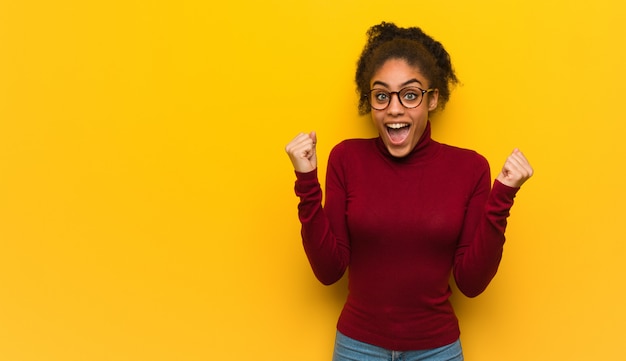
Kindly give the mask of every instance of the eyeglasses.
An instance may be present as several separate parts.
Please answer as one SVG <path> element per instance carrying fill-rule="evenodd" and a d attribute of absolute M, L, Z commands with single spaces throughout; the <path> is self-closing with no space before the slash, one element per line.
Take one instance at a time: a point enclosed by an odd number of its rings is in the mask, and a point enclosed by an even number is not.
<path fill-rule="evenodd" d="M 381 89 L 373 89 L 365 96 L 372 109 L 383 110 L 389 106 L 392 96 L 396 94 L 401 105 L 402 105 L 406 108 L 415 108 L 419 106 L 424 98 L 424 94 L 434 91 L 433 87 L 426 90 L 416 87 L 407 87 L 395 92 L 391 92 Z"/>

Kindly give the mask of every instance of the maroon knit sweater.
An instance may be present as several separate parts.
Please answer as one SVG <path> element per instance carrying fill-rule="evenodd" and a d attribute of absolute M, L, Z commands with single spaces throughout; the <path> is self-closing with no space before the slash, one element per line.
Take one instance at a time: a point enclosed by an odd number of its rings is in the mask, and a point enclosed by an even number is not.
<path fill-rule="evenodd" d="M 322 191 L 315 171 L 297 174 L 295 190 L 300 199 L 299 210 L 304 248 L 316 277 L 324 284 L 331 284 L 339 280 L 349 267 L 349 294 L 337 325 L 339 331 L 354 339 L 392 350 L 417 350 L 434 348 L 454 342 L 460 335 L 457 319 L 449 301 L 451 292 L 449 284 L 451 272 L 459 289 L 469 297 L 477 296 L 485 289 L 496 273 L 502 255 L 506 222 L 517 188 L 510 188 L 496 181 L 491 191 L 489 166 L 485 158 L 475 152 L 442 144 L 431 140 L 429 123 L 424 134 L 413 151 L 404 158 L 395 158 L 389 154 L 380 138 L 347 140 L 337 145 L 330 154 L 327 172 L 325 204 L 322 208 Z"/>

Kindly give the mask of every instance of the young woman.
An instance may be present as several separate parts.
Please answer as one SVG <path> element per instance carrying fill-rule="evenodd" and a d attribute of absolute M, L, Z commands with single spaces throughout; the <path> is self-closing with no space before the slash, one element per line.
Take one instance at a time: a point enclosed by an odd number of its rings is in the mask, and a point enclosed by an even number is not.
<path fill-rule="evenodd" d="M 449 301 L 450 291 L 449 281 L 452 274 L 459 289 L 467 296 L 474 297 L 482 293 L 496 273 L 502 256 L 507 218 L 517 190 L 534 172 L 524 156 L 517 148 L 510 154 L 492 186 L 487 160 L 476 152 L 439 143 L 431 138 L 429 114 L 444 107 L 450 96 L 450 86 L 457 82 L 448 54 L 441 44 L 415 27 L 400 28 L 390 23 L 381 23 L 368 30 L 368 41 L 358 62 L 356 80 L 360 97 L 359 110 L 361 114 L 369 113 L 380 135 L 374 139 L 348 139 L 335 146 L 329 157 L 326 184 L 326 201 L 322 206 L 322 192 L 317 176 L 316 133 L 300 133 L 285 147 L 296 173 L 295 193 L 300 197 L 299 210 L 304 248 L 316 277 L 324 284 L 334 284 L 349 268 L 349 293 L 337 325 L 337 335 L 333 361 L 357 360 L 383 361 L 392 360 L 463 360 L 458 322 Z"/>

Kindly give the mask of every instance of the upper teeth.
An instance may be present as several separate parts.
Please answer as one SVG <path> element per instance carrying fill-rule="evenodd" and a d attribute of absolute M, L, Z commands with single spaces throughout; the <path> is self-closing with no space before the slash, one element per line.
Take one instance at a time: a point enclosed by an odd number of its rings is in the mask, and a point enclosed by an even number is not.
<path fill-rule="evenodd" d="M 403 127 L 409 126 L 409 124 L 405 123 L 391 123 L 386 125 L 387 127 L 395 129 L 399 129 Z"/>

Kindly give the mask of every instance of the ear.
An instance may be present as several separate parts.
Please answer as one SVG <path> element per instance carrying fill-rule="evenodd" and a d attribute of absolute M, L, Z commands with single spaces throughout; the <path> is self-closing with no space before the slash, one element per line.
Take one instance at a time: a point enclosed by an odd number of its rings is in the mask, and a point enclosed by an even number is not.
<path fill-rule="evenodd" d="M 428 94 L 428 107 L 429 111 L 433 111 L 437 108 L 438 104 L 438 101 L 439 91 L 436 87 L 433 91 Z"/>

